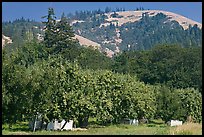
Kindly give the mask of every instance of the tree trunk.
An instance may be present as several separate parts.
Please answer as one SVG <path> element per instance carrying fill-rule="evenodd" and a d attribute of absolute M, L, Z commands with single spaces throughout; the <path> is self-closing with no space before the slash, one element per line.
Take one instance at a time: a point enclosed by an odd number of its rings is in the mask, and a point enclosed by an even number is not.
<path fill-rule="evenodd" d="M 36 114 L 33 127 L 33 132 L 35 132 L 36 128 L 37 116 Z"/>

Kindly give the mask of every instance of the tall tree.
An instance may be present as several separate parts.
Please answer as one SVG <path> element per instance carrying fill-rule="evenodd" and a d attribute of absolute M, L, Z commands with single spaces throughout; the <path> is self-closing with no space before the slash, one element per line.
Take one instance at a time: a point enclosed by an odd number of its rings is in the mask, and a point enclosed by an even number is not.
<path fill-rule="evenodd" d="M 56 16 L 55 18 L 54 10 L 53 8 L 49 8 L 48 11 L 48 15 L 42 18 L 48 17 L 47 18 L 47 22 L 44 22 L 46 26 L 45 29 L 45 31 L 44 42 L 48 49 L 49 54 L 55 54 L 60 52 L 64 48 L 70 47 L 67 45 L 71 45 L 77 42 L 73 40 L 74 34 L 74 33 L 70 25 L 69 24 L 68 20 L 63 12 L 60 21 L 56 21 Z"/>
<path fill-rule="evenodd" d="M 54 50 L 55 54 L 56 53 L 60 52 L 63 48 L 67 48 L 69 45 L 74 43 L 75 41 L 73 40 L 74 34 L 73 30 L 69 24 L 69 22 L 67 18 L 64 13 L 63 13 L 59 22 L 56 23 L 56 31 L 57 29 L 56 34 L 57 34 L 55 38 L 56 40 L 56 46 Z"/>
<path fill-rule="evenodd" d="M 52 8 L 48 8 L 48 14 L 47 16 L 43 16 L 42 18 L 46 18 L 47 20 L 46 22 L 42 22 L 45 24 L 45 30 L 44 43 L 45 43 L 47 47 L 52 47 L 56 42 L 56 38 L 55 40 L 56 34 L 56 17 L 54 11 L 54 9 Z"/>

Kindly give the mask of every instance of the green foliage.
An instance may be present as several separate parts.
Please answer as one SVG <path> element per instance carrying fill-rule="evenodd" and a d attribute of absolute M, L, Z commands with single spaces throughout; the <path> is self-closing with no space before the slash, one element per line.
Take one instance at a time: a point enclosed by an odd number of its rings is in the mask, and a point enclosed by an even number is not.
<path fill-rule="evenodd" d="M 59 22 L 56 21 L 56 17 L 53 8 L 49 8 L 48 11 L 48 15 L 43 17 L 44 18 L 48 19 L 47 20 L 46 22 L 42 22 L 45 24 L 45 31 L 44 42 L 48 49 L 49 54 L 56 54 L 60 52 L 64 49 L 68 47 L 74 43 L 76 43 L 77 42 L 73 40 L 74 34 L 71 27 L 70 26 L 68 20 L 63 13 Z"/>
<path fill-rule="evenodd" d="M 31 98 L 27 95 L 31 93 L 29 91 L 31 87 L 28 86 L 27 83 L 29 81 L 29 77 L 27 74 L 27 68 L 32 65 L 36 62 L 46 57 L 46 53 L 43 49 L 43 46 L 39 44 L 35 43 L 30 43 L 28 44 L 23 46 L 18 50 L 16 50 L 11 53 L 10 54 L 7 50 L 3 49 L 3 55 L 2 62 L 3 60 L 2 71 L 2 85 L 3 89 L 2 94 L 5 97 L 2 102 L 3 108 L 3 114 L 7 117 L 3 117 L 3 121 L 8 121 L 6 122 L 12 123 L 16 121 L 17 120 L 22 120 L 23 115 L 27 115 L 27 112 L 26 107 L 30 104 L 30 100 Z"/>
<path fill-rule="evenodd" d="M 2 22 L 2 34 L 11 38 L 13 43 L 9 44 L 10 45 L 3 47 L 5 48 L 10 51 L 11 51 L 20 47 L 25 43 L 27 42 L 38 41 L 38 37 L 39 35 L 43 35 L 44 34 L 43 30 L 42 32 L 43 24 L 39 22 L 37 22 L 33 20 L 32 21 L 28 19 L 29 20 L 26 20 L 23 18 L 19 19 L 17 19 L 12 22 Z"/>
<path fill-rule="evenodd" d="M 100 124 L 118 123 L 124 118 L 137 118 L 139 119 L 144 117 L 150 119 L 157 117 L 167 121 L 171 119 L 180 119 L 185 121 L 190 114 L 195 122 L 200 122 L 202 118 L 202 107 L 201 93 L 193 89 L 169 89 L 168 87 L 156 85 L 149 85 L 139 81 L 139 78 L 126 74 L 115 73 L 108 70 L 94 70 L 85 68 L 81 69 L 79 62 L 75 61 L 71 62 L 62 56 L 55 56 L 57 55 L 48 56 L 43 45 L 35 43 L 29 43 L 20 49 L 8 55 L 7 50 L 3 50 L 2 87 L 2 93 L 3 99 L 2 103 L 3 123 L 13 123 L 30 118 L 38 112 L 42 114 L 43 120 L 47 122 L 53 119 L 73 119 L 77 126 L 84 127 L 88 126 L 88 119 L 91 117 L 96 118 Z M 159 59 L 160 63 L 166 58 L 170 58 L 175 55 L 170 52 L 168 54 L 168 48 L 161 48 L 166 50 L 163 54 L 156 50 L 158 53 L 152 53 L 144 52 L 146 56 L 142 56 L 142 52 L 134 57 L 141 57 L 140 63 L 154 62 L 154 65 Z M 155 58 L 148 59 L 150 55 Z M 161 56 L 153 56 L 157 54 Z M 22 54 L 26 52 L 27 54 Z"/>
<path fill-rule="evenodd" d="M 172 89 L 167 88 L 169 87 L 161 86 L 158 91 L 157 96 L 157 111 L 155 116 L 161 118 L 166 122 L 173 119 L 178 119 L 184 121 L 185 121 L 184 116 L 186 112 L 186 110 L 182 105 L 181 98 L 177 96 L 179 95 Z"/>
<path fill-rule="evenodd" d="M 72 29 L 67 23 L 68 21 L 63 14 L 61 20 L 57 23 L 54 16 L 54 10 L 50 8 L 48 12 L 44 42 L 42 43 L 28 41 L 27 43 L 21 45 L 17 50 L 11 52 L 3 48 L 2 59 L 3 64 L 2 69 L 2 117 L 3 123 L 9 123 L 10 125 L 19 121 L 28 120 L 38 113 L 41 113 L 44 121 L 48 122 L 54 119 L 73 119 L 77 126 L 82 127 L 87 127 L 89 118 L 96 118 L 98 123 L 103 125 L 113 123 L 118 123 L 125 118 L 135 118 L 140 119 L 144 117 L 150 119 L 157 117 L 167 121 L 171 119 L 177 119 L 186 120 L 188 116 L 192 116 L 194 121 L 199 122 L 202 120 L 202 95 L 197 89 L 202 89 L 201 66 L 201 52 L 200 48 L 190 48 L 186 49 L 176 46 L 159 46 L 149 51 L 125 52 L 114 58 L 115 63 L 113 69 L 114 72 L 110 71 L 112 61 L 103 54 L 90 48 L 82 48 L 79 44 L 71 39 L 73 36 L 71 30 Z M 156 83 L 161 83 L 168 86 L 155 85 Z M 149 21 L 148 16 L 142 21 Z M 158 18 L 163 18 L 163 15 L 158 15 Z M 146 83 L 155 84 L 150 85 Z M 175 89 L 171 87 L 180 88 Z M 191 89 L 186 87 L 193 87 Z"/>
<path fill-rule="evenodd" d="M 119 55 L 114 58 L 115 63 L 113 65 L 113 71 L 126 74 L 127 73 L 137 75 L 142 82 L 153 84 L 160 83 L 165 84 L 170 87 L 179 88 L 185 88 L 192 87 L 201 91 L 202 91 L 202 65 L 202 55 L 201 51 L 202 51 L 200 47 L 196 48 L 183 48 L 179 46 L 173 45 L 160 45 L 148 51 L 135 51 L 125 52 Z"/>
<path fill-rule="evenodd" d="M 148 16 L 148 14 L 143 14 L 143 16 L 141 20 L 136 22 L 123 24 L 120 28 L 121 38 L 123 40 L 121 44 L 121 50 L 146 50 L 150 49 L 156 45 L 161 44 L 178 44 L 183 46 L 184 47 L 192 47 L 196 46 L 197 47 L 201 47 L 202 45 L 202 30 L 197 27 L 199 26 L 195 25 L 185 30 L 180 26 L 178 22 L 174 21 L 169 22 L 167 16 L 161 13 L 158 14 L 152 17 Z M 128 45 L 132 45 L 129 49 Z"/>
<path fill-rule="evenodd" d="M 180 98 L 182 106 L 183 111 L 185 111 L 185 115 L 183 115 L 183 116 L 186 121 L 188 117 L 191 116 L 194 123 L 195 122 L 201 122 L 202 120 L 202 94 L 196 90 L 192 88 L 187 88 L 189 89 L 177 89 L 175 92 L 177 93 L 179 98 Z"/>
<path fill-rule="evenodd" d="M 77 53 L 78 55 L 75 59 L 83 69 L 91 69 L 95 70 L 100 69 L 106 69 L 110 70 L 111 69 L 111 65 L 113 62 L 113 60 L 112 60 L 104 54 L 100 52 L 96 49 L 91 48 L 87 47 L 88 48 L 84 47 L 86 48 L 81 48 L 77 49 Z M 66 51 L 65 53 L 65 57 L 67 55 Z M 76 52 L 76 49 L 72 49 L 75 50 Z M 74 54 L 72 53 L 71 53 L 72 55 Z M 68 58 L 67 58 L 68 60 L 70 59 Z"/>

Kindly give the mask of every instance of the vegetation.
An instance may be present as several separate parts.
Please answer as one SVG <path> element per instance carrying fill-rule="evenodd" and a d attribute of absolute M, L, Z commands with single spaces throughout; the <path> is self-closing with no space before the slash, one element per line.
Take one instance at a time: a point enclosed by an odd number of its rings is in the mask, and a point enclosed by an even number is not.
<path fill-rule="evenodd" d="M 168 21 L 168 17 L 164 14 L 160 13 L 152 17 L 151 17 L 146 13 L 144 13 L 142 19 L 136 22 L 129 23 L 123 24 L 120 28 L 121 39 L 123 39 L 122 43 L 121 44 L 121 50 L 146 50 L 150 49 L 156 45 L 161 44 L 173 44 L 182 45 L 182 47 L 201 47 L 202 45 L 202 30 L 196 25 L 192 26 L 190 25 L 188 29 L 184 30 L 183 28 L 178 22 L 174 21 Z M 128 45 L 132 45 L 129 48 Z"/>
<path fill-rule="evenodd" d="M 51 7 L 48 11 L 45 34 L 44 41 L 41 42 L 31 41 L 21 45 L 17 50 L 10 52 L 6 49 L 3 49 L 2 56 L 2 122 L 11 130 L 16 123 L 29 120 L 38 113 L 42 114 L 43 121 L 47 123 L 54 119 L 73 119 L 77 127 L 88 127 L 90 119 L 95 118 L 97 125 L 110 126 L 109 130 L 115 129 L 114 135 L 121 129 L 113 125 L 118 124 L 125 118 L 132 118 L 141 119 L 144 117 L 151 120 L 156 118 L 160 118 L 166 122 L 172 119 L 179 119 L 183 121 L 187 121 L 189 116 L 192 117 L 192 121 L 200 123 L 202 120 L 202 93 L 197 89 L 202 89 L 201 74 L 200 70 L 201 64 L 199 49 L 186 49 L 175 46 L 169 46 L 157 47 L 149 51 L 125 52 L 112 60 L 104 56 L 104 54 L 89 48 L 80 47 L 77 41 L 72 39 L 73 33 L 66 17 L 62 15 L 61 20 L 57 23 L 54 16 L 54 11 Z M 151 131 L 143 133 L 143 128 L 148 129 L 151 127 L 141 127 L 142 134 L 167 134 L 167 129 L 157 132 L 157 126 Z M 173 85 L 179 80 L 170 78 L 174 75 L 182 78 L 178 86 Z M 132 134 L 136 133 L 134 126 L 121 126 L 131 130 Z M 103 134 L 97 129 L 93 132 L 86 131 L 82 133 L 86 134 L 90 134 L 94 132 L 97 134 Z M 45 134 L 50 133 L 43 131 L 35 134 Z M 194 82 L 195 75 L 201 78 Z M 125 130 L 122 134 L 129 134 L 129 130 Z M 114 61 L 114 67 L 110 65 Z M 193 71 L 193 77 L 189 72 Z M 61 132 L 67 134 L 73 132 Z M 189 81 L 184 81 L 190 79 Z"/>
<path fill-rule="evenodd" d="M 189 89 L 178 90 L 179 96 L 173 94 L 177 94 L 177 89 L 170 93 L 168 88 L 165 89 L 158 85 L 148 85 L 138 81 L 137 78 L 128 75 L 118 74 L 105 70 L 92 71 L 88 70 L 83 70 L 75 63 L 70 63 L 61 57 L 50 57 L 46 60 L 40 60 L 27 67 L 23 64 L 24 60 L 18 58 L 17 54 L 11 56 L 11 62 L 9 62 L 10 58 L 3 58 L 3 74 L 2 72 L 3 89 L 2 93 L 3 97 L 3 122 L 15 122 L 15 120 L 21 120 L 23 116 L 28 116 L 34 114 L 37 112 L 42 113 L 46 122 L 56 118 L 74 119 L 77 124 L 81 127 L 87 126 L 88 117 L 96 117 L 100 124 L 113 123 L 118 123 L 124 118 L 140 118 L 144 117 L 148 118 L 154 118 L 158 112 L 161 119 L 169 120 L 173 117 L 186 120 L 189 115 L 191 115 L 195 121 L 200 122 L 202 117 L 201 93 L 194 89 L 188 90 Z M 164 107 L 160 104 L 159 100 L 163 100 Z M 169 103 L 168 101 L 173 102 L 170 100 L 175 100 L 175 103 Z M 180 113 L 186 111 L 189 113 Z M 188 93 L 191 95 L 186 95 Z M 162 110 L 165 112 L 160 112 Z"/>
<path fill-rule="evenodd" d="M 13 129 L 8 129 L 8 125 L 3 125 L 3 129 L 2 134 L 5 135 L 202 135 L 202 126 L 201 124 L 193 123 L 187 123 L 181 126 L 175 127 L 170 127 L 165 124 L 161 123 L 151 123 L 137 126 L 131 125 L 127 125 L 121 124 L 97 127 L 93 125 L 89 127 L 88 128 L 87 130 L 83 131 L 54 131 L 38 130 L 35 132 L 29 131 L 27 128 L 27 124 L 28 123 L 24 122 L 15 124 Z"/>
<path fill-rule="evenodd" d="M 76 33 L 85 37 L 93 41 L 96 41 L 101 44 L 103 48 L 108 48 L 114 51 L 116 46 L 115 40 L 117 37 L 116 29 L 120 30 L 120 39 L 122 39 L 122 43 L 117 43 L 121 51 L 144 50 L 148 50 L 159 44 L 174 44 L 179 45 L 183 47 L 202 47 L 202 30 L 196 25 L 189 25 L 189 28 L 184 30 L 182 26 L 176 21 L 167 21 L 170 19 L 162 13 L 156 15 L 151 17 L 148 13 L 143 13 L 142 17 L 139 21 L 135 22 L 131 22 L 125 23 L 121 26 L 117 26 L 117 21 L 115 25 L 113 22 L 109 22 L 105 20 L 108 17 L 104 14 L 95 13 L 95 14 L 88 16 L 86 19 L 78 18 L 85 21 L 83 22 L 73 24 L 73 29 Z M 123 16 L 119 16 L 115 11 L 111 15 L 111 17 L 116 18 L 120 18 Z M 110 23 L 110 25 L 104 27 L 100 25 L 106 23 Z M 109 41 L 109 43 L 104 43 L 104 41 Z M 79 16 L 84 14 L 80 13 L 79 12 Z M 136 10 L 144 10 L 140 8 Z"/>
<path fill-rule="evenodd" d="M 126 10 L 123 8 L 117 8 L 114 10 L 108 7 L 106 7 L 104 11 L 100 9 L 92 11 L 76 11 L 74 15 L 70 13 L 67 15 L 69 23 L 75 20 L 81 20 L 84 22 L 78 22 L 73 24 L 72 28 L 74 33 L 89 39 L 95 41 L 101 45 L 103 50 L 107 48 L 113 51 L 117 48 L 115 47 L 119 45 L 120 51 L 143 50 L 148 50 L 155 46 L 159 44 L 174 44 L 179 45 L 183 47 L 202 47 L 202 30 L 196 25 L 189 25 L 188 29 L 184 30 L 182 26 L 178 22 L 174 21 L 169 21 L 168 17 L 162 13 L 160 13 L 154 16 L 151 16 L 147 13 L 143 13 L 142 17 L 139 21 L 135 22 L 130 22 L 126 23 L 121 26 L 118 26 L 117 22 L 112 21 L 112 22 L 107 21 L 108 15 L 107 17 L 106 13 L 114 12 L 110 15 L 116 18 L 120 18 L 123 16 L 119 16 L 117 12 L 124 11 Z M 38 39 L 39 35 L 44 36 L 45 35 L 43 29 L 44 25 L 48 26 L 50 25 L 21 18 L 13 22 L 2 22 L 2 31 L 5 36 L 9 36 L 16 43 L 15 46 L 17 47 L 21 45 L 23 41 L 30 41 L 34 39 Z M 117 37 L 116 29 L 121 32 L 119 38 L 123 40 L 120 44 L 115 41 L 118 37 Z M 50 14 L 49 20 L 56 21 L 55 15 Z M 144 7 L 137 7 L 136 11 L 144 10 Z M 61 24 L 56 22 L 53 24 L 58 24 L 58 27 L 64 24 L 61 19 Z M 105 23 L 109 23 L 111 24 L 105 27 L 100 25 Z M 66 25 L 68 31 L 64 33 L 67 33 L 71 32 L 70 27 Z M 53 30 L 57 29 L 57 25 Z M 52 42 L 52 38 L 48 41 Z M 58 36 L 57 32 L 55 36 Z M 56 40 L 60 38 L 60 35 Z M 65 13 L 64 18 L 65 20 Z"/>
<path fill-rule="evenodd" d="M 4 34 L 6 36 L 11 38 L 13 42 L 12 44 L 8 44 L 10 45 L 8 46 L 3 47 L 10 51 L 16 49 L 21 46 L 27 42 L 36 41 L 36 42 L 40 39 L 42 39 L 42 37 L 44 34 L 42 30 L 43 28 L 43 24 L 41 22 L 37 22 L 33 20 L 25 19 L 22 16 L 22 18 L 14 20 L 13 22 L 9 21 L 10 22 L 2 22 L 2 34 Z"/>
<path fill-rule="evenodd" d="M 160 45 L 150 50 L 142 51 L 133 51 L 125 52 L 115 57 L 113 67 L 113 71 L 125 74 L 137 75 L 138 78 L 146 83 L 153 84 L 160 83 L 165 84 L 170 87 L 177 88 L 187 88 L 192 87 L 202 92 L 202 51 L 201 47 L 187 48 L 183 48 L 177 45 Z"/>

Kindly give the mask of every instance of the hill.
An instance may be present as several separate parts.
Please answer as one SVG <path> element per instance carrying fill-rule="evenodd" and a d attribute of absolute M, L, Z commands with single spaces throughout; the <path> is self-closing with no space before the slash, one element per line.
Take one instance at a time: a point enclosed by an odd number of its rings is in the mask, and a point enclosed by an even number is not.
<path fill-rule="evenodd" d="M 92 46 L 107 54 L 107 56 L 112 57 L 118 53 L 122 51 L 131 50 L 147 50 L 159 44 L 177 44 L 183 47 L 193 47 L 202 46 L 202 24 L 199 23 L 181 15 L 174 13 L 166 11 L 156 10 L 141 10 L 137 11 L 132 11 L 104 12 L 102 11 L 98 12 L 82 11 L 72 16 L 68 16 L 72 27 L 75 33 L 75 38 L 79 40 L 80 45 Z M 44 35 L 43 28 L 44 27 L 42 23 L 28 20 L 22 18 L 15 21 L 11 23 L 5 22 L 2 23 L 2 30 L 3 34 L 10 37 L 13 41 L 19 43 L 24 40 L 30 40 L 35 39 L 42 40 L 42 36 Z"/>
<path fill-rule="evenodd" d="M 6 36 L 2 34 L 2 48 L 7 44 L 13 43 L 12 42 L 11 38 Z"/>
<path fill-rule="evenodd" d="M 193 25 L 197 24 L 199 28 L 202 28 L 202 24 L 201 24 L 197 22 L 187 18 L 181 15 L 174 13 L 166 11 L 158 10 L 145 10 L 141 11 L 131 11 L 115 12 L 121 17 L 119 18 L 110 16 L 114 14 L 114 12 L 104 14 L 108 17 L 106 20 L 112 22 L 118 21 L 118 25 L 121 26 L 126 23 L 130 22 L 134 22 L 138 21 L 142 19 L 142 15 L 145 13 L 147 13 L 150 17 L 155 16 L 160 13 L 161 13 L 167 16 L 168 19 L 169 17 L 168 21 L 172 21 L 174 20 L 178 22 L 185 30 L 189 28 L 189 24 L 190 25 L 194 26 Z M 101 26 L 104 25 L 106 26 L 108 24 L 101 24 Z"/>
<path fill-rule="evenodd" d="M 174 13 L 166 11 L 156 10 L 144 10 L 142 11 L 126 11 L 114 12 L 95 14 L 89 16 L 84 19 L 79 17 L 77 21 L 75 16 L 71 23 L 76 34 L 83 36 L 99 43 L 104 50 L 108 51 L 114 55 L 120 51 L 129 50 L 146 50 L 151 48 L 157 44 L 163 44 L 172 43 L 179 44 L 185 47 L 194 46 L 202 46 L 202 24 L 187 18 L 181 15 Z"/>

